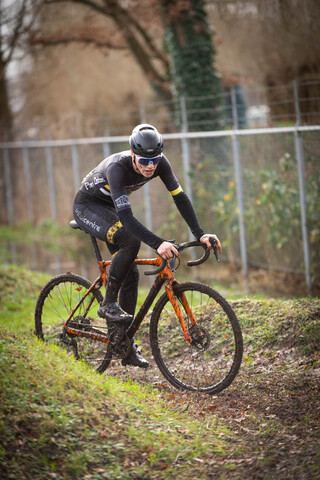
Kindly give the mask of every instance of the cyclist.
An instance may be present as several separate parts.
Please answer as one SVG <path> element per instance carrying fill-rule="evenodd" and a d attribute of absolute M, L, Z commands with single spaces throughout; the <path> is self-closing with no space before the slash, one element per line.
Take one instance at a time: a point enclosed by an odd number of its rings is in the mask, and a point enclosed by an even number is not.
<path fill-rule="evenodd" d="M 154 249 L 166 260 L 179 255 L 174 245 L 150 231 L 133 216 L 129 196 L 134 191 L 138 189 L 155 177 L 159 177 L 171 195 L 177 207 L 196 239 L 206 244 L 208 249 L 212 248 L 209 239 L 213 235 L 216 240 L 218 249 L 221 254 L 221 243 L 215 235 L 205 234 L 200 225 L 191 202 L 182 189 L 163 151 L 163 142 L 162 137 L 154 126 L 147 124 L 140 124 L 134 128 L 129 139 L 130 150 L 115 153 L 106 158 L 84 178 L 74 201 L 73 211 L 75 220 L 87 232 L 106 242 L 113 259 L 111 263 L 105 297 L 98 309 L 98 315 L 106 319 L 110 340 L 115 344 L 123 335 L 127 325 L 132 321 L 136 307 L 139 276 L 137 267 L 133 263 L 139 251 L 141 240 Z M 144 368 L 148 368 L 148 363 L 137 349 L 137 344 L 133 342 L 129 356 L 122 360 L 122 365 L 132 365 Z"/>

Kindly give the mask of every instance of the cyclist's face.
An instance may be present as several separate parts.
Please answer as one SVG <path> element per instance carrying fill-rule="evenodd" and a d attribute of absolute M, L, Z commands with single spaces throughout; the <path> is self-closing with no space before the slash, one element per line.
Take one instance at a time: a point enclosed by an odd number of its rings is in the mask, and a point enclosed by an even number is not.
<path fill-rule="evenodd" d="M 152 177 L 157 167 L 153 162 L 148 162 L 150 163 L 146 166 L 140 164 L 138 160 L 139 157 L 133 154 L 132 158 L 133 162 L 134 169 L 139 173 L 145 177 L 148 178 Z"/>

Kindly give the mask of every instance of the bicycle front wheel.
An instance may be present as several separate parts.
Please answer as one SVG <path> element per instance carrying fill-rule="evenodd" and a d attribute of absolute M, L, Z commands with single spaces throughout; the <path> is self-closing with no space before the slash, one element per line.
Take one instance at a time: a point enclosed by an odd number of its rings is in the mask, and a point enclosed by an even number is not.
<path fill-rule="evenodd" d="M 78 359 L 89 363 L 99 372 L 103 372 L 107 367 L 110 361 L 108 361 L 108 344 L 88 338 L 67 333 L 63 327 L 66 321 L 77 306 L 89 287 L 91 286 L 91 282 L 80 276 L 69 273 L 56 276 L 47 283 L 42 290 L 37 300 L 35 314 L 35 333 L 42 340 L 49 344 L 56 344 L 64 348 Z M 82 329 L 87 332 L 94 326 L 100 329 L 106 329 L 106 322 L 97 316 L 97 309 L 102 299 L 102 295 L 99 289 L 95 288 L 78 307 L 70 321 L 70 326 L 76 329 Z"/>
<path fill-rule="evenodd" d="M 190 343 L 186 340 L 178 318 L 166 293 L 161 296 L 156 305 L 153 312 L 150 325 L 150 341 L 154 358 L 161 372 L 172 385 L 179 389 L 203 392 L 210 394 L 216 394 L 229 386 L 239 371 L 243 352 L 243 343 L 241 329 L 235 313 L 228 302 L 216 291 L 210 287 L 196 282 L 189 282 L 174 285 L 174 291 L 179 303 L 192 342 Z M 192 323 L 182 304 L 182 295 L 185 296 L 196 320 L 196 326 Z"/>

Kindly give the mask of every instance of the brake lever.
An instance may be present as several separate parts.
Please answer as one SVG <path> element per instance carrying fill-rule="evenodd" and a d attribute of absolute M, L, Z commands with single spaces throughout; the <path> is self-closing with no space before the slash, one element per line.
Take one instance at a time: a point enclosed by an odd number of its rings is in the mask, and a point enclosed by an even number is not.
<path fill-rule="evenodd" d="M 175 267 L 176 255 L 172 252 L 173 253 L 173 257 L 172 258 L 169 262 L 170 269 L 173 271 L 171 272 L 175 272 L 176 271 Z"/>
<path fill-rule="evenodd" d="M 215 257 L 218 263 L 220 261 L 218 255 L 217 243 L 215 238 L 214 237 L 210 237 L 209 240 L 213 250 Z"/>

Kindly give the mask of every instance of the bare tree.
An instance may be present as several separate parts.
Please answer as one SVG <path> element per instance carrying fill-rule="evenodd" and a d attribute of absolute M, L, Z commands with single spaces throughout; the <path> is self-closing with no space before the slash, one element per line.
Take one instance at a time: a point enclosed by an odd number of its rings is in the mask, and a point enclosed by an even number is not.
<path fill-rule="evenodd" d="M 7 72 L 9 64 L 13 59 L 17 59 L 19 54 L 19 50 L 24 47 L 28 33 L 34 24 L 37 14 L 40 1 L 28 0 L 20 0 L 16 1 L 4 0 L 0 0 L 0 139 L 5 140 L 11 139 L 12 135 L 12 114 L 9 100 Z"/>
<path fill-rule="evenodd" d="M 207 20 L 207 15 L 205 9 L 206 0 L 129 0 L 125 2 L 120 0 L 44 0 L 47 7 L 59 4 L 84 6 L 90 12 L 96 15 L 97 24 L 89 26 L 81 22 L 76 28 L 60 28 L 49 33 L 39 30 L 31 37 L 31 43 L 35 45 L 50 46 L 75 42 L 93 45 L 101 49 L 128 49 L 143 72 L 149 83 L 162 99 L 172 101 L 176 95 L 186 95 L 193 97 L 200 95 L 210 95 L 220 92 L 220 78 L 214 74 L 214 57 L 213 38 Z M 113 31 L 105 29 L 103 22 L 99 23 L 104 18 L 111 19 L 115 27 Z M 218 114 L 213 103 L 211 117 Z"/>
<path fill-rule="evenodd" d="M 113 49 L 122 50 L 130 50 L 133 56 L 154 89 L 166 100 L 171 99 L 170 84 L 170 66 L 168 57 L 163 51 L 158 40 L 159 36 L 163 36 L 161 26 L 158 2 L 149 0 L 122 2 L 118 0 L 45 0 L 44 3 L 47 7 L 61 3 L 67 5 L 73 4 L 85 6 L 89 12 L 94 13 L 97 19 L 97 24 L 89 26 L 81 24 L 71 30 L 67 26 L 48 33 L 39 29 L 33 32 L 30 41 L 32 45 L 53 46 L 75 42 L 83 44 L 89 44 L 103 50 Z M 103 22 L 98 22 L 104 18 L 110 18 L 116 27 L 114 31 L 106 31 Z M 131 12 L 138 11 L 143 13 L 138 16 Z"/>

